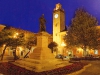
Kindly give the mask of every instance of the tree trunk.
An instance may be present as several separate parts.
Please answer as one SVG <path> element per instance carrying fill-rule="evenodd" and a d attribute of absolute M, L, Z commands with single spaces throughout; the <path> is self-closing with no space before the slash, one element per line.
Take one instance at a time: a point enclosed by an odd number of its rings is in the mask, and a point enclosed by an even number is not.
<path fill-rule="evenodd" d="M 30 49 L 27 54 L 26 52 L 26 55 L 23 57 L 26 58 L 27 56 L 30 52 Z"/>
<path fill-rule="evenodd" d="M 1 59 L 2 61 L 5 53 L 5 51 L 7 47 L 7 44 L 4 48 L 3 52 L 1 56 Z"/>
<path fill-rule="evenodd" d="M 53 54 L 53 49 L 51 51 Z"/>
<path fill-rule="evenodd" d="M 17 46 L 13 52 L 14 60 L 18 59 L 17 55 L 16 54 L 16 50 Z"/>
<path fill-rule="evenodd" d="M 84 46 L 83 51 L 83 56 L 86 57 L 87 56 L 86 47 L 87 46 Z"/>

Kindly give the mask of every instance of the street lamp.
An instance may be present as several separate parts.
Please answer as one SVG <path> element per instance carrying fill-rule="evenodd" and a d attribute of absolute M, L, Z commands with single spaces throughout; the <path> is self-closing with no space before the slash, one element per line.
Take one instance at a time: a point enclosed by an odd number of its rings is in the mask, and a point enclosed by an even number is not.
<path fill-rule="evenodd" d="M 16 33 L 14 34 L 14 38 L 18 38 L 16 37 L 20 34 Z"/>
<path fill-rule="evenodd" d="M 65 47 L 66 45 L 63 41 L 61 44 L 62 47 Z"/>
<path fill-rule="evenodd" d="M 62 41 L 61 46 L 64 48 L 62 48 L 63 52 L 62 52 L 64 56 L 65 52 L 64 54 L 65 51 L 65 48 L 64 47 L 67 45 L 63 42 Z"/>

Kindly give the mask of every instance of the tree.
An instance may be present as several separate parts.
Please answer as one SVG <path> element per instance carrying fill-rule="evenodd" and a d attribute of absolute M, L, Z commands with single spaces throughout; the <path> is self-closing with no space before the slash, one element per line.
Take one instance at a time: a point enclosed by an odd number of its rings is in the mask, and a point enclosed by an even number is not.
<path fill-rule="evenodd" d="M 6 48 L 9 46 L 12 39 L 10 39 L 11 35 L 12 35 L 11 31 L 7 30 L 6 31 L 5 29 L 1 31 L 0 34 L 0 46 L 5 45 L 4 48 L 3 52 L 1 56 L 1 60 L 3 60 L 3 58 Z"/>
<path fill-rule="evenodd" d="M 16 48 L 19 46 L 23 46 L 25 43 L 24 33 L 15 33 L 16 37 L 12 38 L 10 45 L 11 47 L 12 45 L 13 50 L 14 60 L 18 59 L 18 56 L 16 54 Z M 16 34 L 17 34 L 17 35 L 16 36 Z"/>
<path fill-rule="evenodd" d="M 59 45 L 55 42 L 51 42 L 48 46 L 49 49 L 50 47 L 52 54 L 54 50 L 53 49 L 53 48 L 58 46 Z"/>
<path fill-rule="evenodd" d="M 86 49 L 89 48 L 93 48 L 91 49 L 97 48 L 98 44 L 98 40 L 96 40 L 100 37 L 97 35 L 98 29 L 97 31 L 96 27 L 98 24 L 98 22 L 95 17 L 92 16 L 83 9 L 81 9 L 81 8 L 77 10 L 75 14 L 75 16 L 72 20 L 72 22 L 68 30 L 67 37 L 66 36 L 66 41 L 68 46 L 79 46 L 83 48 L 84 52 L 84 56 L 86 56 Z"/>
<path fill-rule="evenodd" d="M 14 35 L 16 34 L 15 30 L 10 30 L 10 29 L 6 27 L 5 29 L 0 32 L 0 45 L 5 45 L 4 48 L 3 52 L 1 56 L 1 60 L 3 60 L 3 57 L 5 53 L 5 51 L 7 47 L 11 47 L 15 48 L 14 53 L 13 51 L 14 59 L 18 58 L 17 57 L 16 54 L 16 50 L 17 46 L 18 46 L 22 45 L 24 41 L 23 36 L 25 36 L 21 33 L 16 36 Z"/>

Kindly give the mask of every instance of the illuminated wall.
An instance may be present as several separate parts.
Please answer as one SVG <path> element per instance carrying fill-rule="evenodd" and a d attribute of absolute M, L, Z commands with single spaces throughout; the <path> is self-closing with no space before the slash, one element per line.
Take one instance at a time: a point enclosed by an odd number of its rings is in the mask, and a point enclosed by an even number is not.
<path fill-rule="evenodd" d="M 57 43 L 58 45 L 58 49 L 59 53 L 62 53 L 62 51 L 61 51 L 63 47 L 61 45 L 62 42 L 65 42 L 63 40 L 63 36 L 66 35 L 65 26 L 65 13 L 60 3 L 56 4 L 56 7 L 54 8 L 53 15 L 53 41 Z"/>
<path fill-rule="evenodd" d="M 3 29 L 5 29 L 3 28 L 7 26 L 4 25 L 0 24 L 0 31 Z"/>

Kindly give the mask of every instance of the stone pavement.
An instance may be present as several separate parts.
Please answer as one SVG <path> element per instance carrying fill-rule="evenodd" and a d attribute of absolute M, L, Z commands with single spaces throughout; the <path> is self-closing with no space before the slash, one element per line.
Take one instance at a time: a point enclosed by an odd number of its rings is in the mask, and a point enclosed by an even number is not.
<path fill-rule="evenodd" d="M 100 61 L 86 61 L 84 62 L 89 62 L 90 64 L 88 66 L 81 70 L 73 73 L 68 75 L 100 75 Z"/>
<path fill-rule="evenodd" d="M 91 63 L 83 68 L 82 70 L 70 74 L 66 74 L 66 75 L 100 75 L 100 61 L 84 61 L 85 62 Z M 67 64 L 65 63 L 65 64 Z M 64 61 L 65 62 L 65 61 Z M 1 75 L 1 74 L 0 75 Z"/>
<path fill-rule="evenodd" d="M 72 64 L 73 63 L 69 63 L 69 61 L 63 60 L 63 61 L 60 59 L 55 59 L 57 60 L 53 61 L 50 63 L 48 62 L 47 64 L 46 62 L 41 64 L 40 62 L 38 63 L 35 62 L 39 62 L 37 61 L 32 59 L 26 58 L 24 59 L 15 61 L 15 62 L 12 63 L 21 67 L 23 67 L 29 70 L 32 70 L 38 72 L 49 70 L 61 67 Z M 39 68 L 38 69 L 38 67 L 39 67 Z"/>

